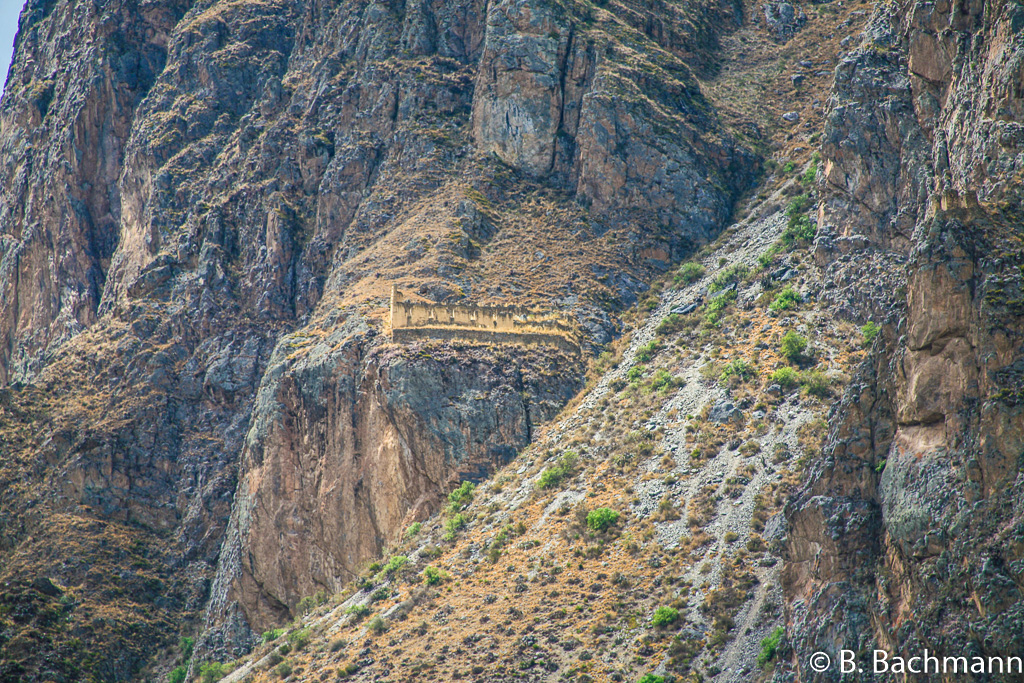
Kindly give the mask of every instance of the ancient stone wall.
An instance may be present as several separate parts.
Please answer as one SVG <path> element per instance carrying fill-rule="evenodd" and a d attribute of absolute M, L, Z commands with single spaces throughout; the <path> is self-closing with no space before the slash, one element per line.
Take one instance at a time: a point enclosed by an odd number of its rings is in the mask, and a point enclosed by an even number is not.
<path fill-rule="evenodd" d="M 517 343 L 527 345 L 550 344 L 572 352 L 580 352 L 580 342 L 576 328 L 569 322 L 556 316 L 522 307 L 432 304 L 409 300 L 393 285 L 391 294 L 390 317 L 393 342 L 419 339 L 466 340 L 500 343 Z"/>

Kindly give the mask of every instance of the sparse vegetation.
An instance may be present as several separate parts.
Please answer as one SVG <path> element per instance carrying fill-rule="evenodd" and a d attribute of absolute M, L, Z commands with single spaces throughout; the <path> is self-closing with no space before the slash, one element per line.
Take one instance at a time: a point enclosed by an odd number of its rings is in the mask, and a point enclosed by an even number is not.
<path fill-rule="evenodd" d="M 809 204 L 809 199 L 807 195 L 798 195 L 789 205 L 786 212 L 788 217 L 787 224 L 782 233 L 781 240 L 784 245 L 790 248 L 799 245 L 809 243 L 814 237 L 816 233 L 816 227 L 805 214 Z"/>
<path fill-rule="evenodd" d="M 745 265 L 738 263 L 723 269 L 718 272 L 713 278 L 708 288 L 709 293 L 716 293 L 725 289 L 731 285 L 739 282 L 747 275 L 748 269 Z"/>
<path fill-rule="evenodd" d="M 807 339 L 790 329 L 783 337 L 781 341 L 780 350 L 781 355 L 791 362 L 799 361 L 807 347 Z"/>
<path fill-rule="evenodd" d="M 650 389 L 653 391 L 662 391 L 679 385 L 681 381 L 676 379 L 666 369 L 658 368 L 650 379 Z"/>
<path fill-rule="evenodd" d="M 586 522 L 588 527 L 593 530 L 599 532 L 604 532 L 617 523 L 619 518 L 619 513 L 608 508 L 602 507 L 593 510 L 587 515 Z"/>
<path fill-rule="evenodd" d="M 447 511 L 449 515 L 454 514 L 465 508 L 472 502 L 475 489 L 475 485 L 468 481 L 463 481 L 460 486 L 449 493 Z"/>
<path fill-rule="evenodd" d="M 372 633 L 376 635 L 380 635 L 388 630 L 388 625 L 386 621 L 379 616 L 374 616 L 367 625 L 367 629 Z"/>
<path fill-rule="evenodd" d="M 652 673 L 645 673 L 638 681 L 638 683 L 664 683 L 666 679 L 662 676 L 656 675 Z"/>
<path fill-rule="evenodd" d="M 381 570 L 381 574 L 387 576 L 393 576 L 405 567 L 408 563 L 408 557 L 401 555 L 397 555 L 391 557 Z"/>
<path fill-rule="evenodd" d="M 757 660 L 758 666 L 763 668 L 774 659 L 785 633 L 784 628 L 780 626 L 775 628 L 770 635 L 765 638 L 761 641 L 761 648 Z"/>
<path fill-rule="evenodd" d="M 544 470 L 541 474 L 538 480 L 537 486 L 542 489 L 549 489 L 554 488 L 573 474 L 577 460 L 577 454 L 572 451 L 567 451 L 558 460 L 556 464 Z"/>
<path fill-rule="evenodd" d="M 811 162 L 801 177 L 801 184 L 808 187 L 816 181 L 819 167 L 820 155 L 817 151 L 812 156 Z"/>
<path fill-rule="evenodd" d="M 441 570 L 432 566 L 426 566 L 422 572 L 425 585 L 436 585 L 442 583 L 446 578 L 446 574 Z"/>
<path fill-rule="evenodd" d="M 279 628 L 275 629 L 269 630 L 262 634 L 262 643 L 268 643 L 277 639 L 281 637 L 284 633 L 284 629 Z"/>
<path fill-rule="evenodd" d="M 804 392 L 809 395 L 820 397 L 827 396 L 830 392 L 831 380 L 825 373 L 818 370 L 810 370 L 800 374 L 800 381 Z"/>
<path fill-rule="evenodd" d="M 233 667 L 229 664 L 213 662 L 207 662 L 200 665 L 199 676 L 200 683 L 214 683 L 233 671 Z"/>
<path fill-rule="evenodd" d="M 712 325 L 719 323 L 722 311 L 738 297 L 736 290 L 730 290 L 714 298 L 705 305 L 705 320 Z"/>
<path fill-rule="evenodd" d="M 766 269 L 770 267 L 775 257 L 781 250 L 780 246 L 777 244 L 773 244 L 764 252 L 758 256 L 758 264 L 762 269 Z"/>
<path fill-rule="evenodd" d="M 787 286 L 776 296 L 769 306 L 769 311 L 779 312 L 796 308 L 801 300 L 800 295 L 791 287 Z"/>
<path fill-rule="evenodd" d="M 664 627 L 676 622 L 679 618 L 679 611 L 673 607 L 667 606 L 660 606 L 655 611 L 652 618 L 652 625 L 656 627 Z"/>
<path fill-rule="evenodd" d="M 675 284 L 692 284 L 704 276 L 705 270 L 703 266 L 695 262 L 687 262 L 682 265 L 677 272 L 674 278 Z"/>
<path fill-rule="evenodd" d="M 358 604 L 356 605 L 352 605 L 345 609 L 345 613 L 353 616 L 357 619 L 367 616 L 370 612 L 369 606 Z"/>
<path fill-rule="evenodd" d="M 726 363 L 720 375 L 719 379 L 724 382 L 733 377 L 743 380 L 751 379 L 754 375 L 754 370 L 748 362 L 741 359 L 734 359 Z"/>
<path fill-rule="evenodd" d="M 304 596 L 299 602 L 297 606 L 298 611 L 302 614 L 307 614 L 317 607 L 326 603 L 327 601 L 327 595 L 325 591 L 319 591 L 312 596 Z"/>
<path fill-rule="evenodd" d="M 308 643 L 311 637 L 311 632 L 307 629 L 298 629 L 288 634 L 287 640 L 291 647 L 291 651 L 296 652 L 301 651 Z"/>
<path fill-rule="evenodd" d="M 656 340 L 652 340 L 637 350 L 636 357 L 637 361 L 641 363 L 647 363 L 651 361 L 662 344 Z"/>
<path fill-rule="evenodd" d="M 862 346 L 867 347 L 871 346 L 880 329 L 879 325 L 873 321 L 869 321 L 860 328 L 860 330 L 862 337 Z"/>
<path fill-rule="evenodd" d="M 770 377 L 770 381 L 779 385 L 782 389 L 787 390 L 796 387 L 799 383 L 799 374 L 794 368 L 787 366 L 783 366 L 774 371 Z"/>
<path fill-rule="evenodd" d="M 459 512 L 451 517 L 446 521 L 444 526 L 445 532 L 442 538 L 446 541 L 452 541 L 458 532 L 465 527 L 467 521 L 464 515 Z"/>

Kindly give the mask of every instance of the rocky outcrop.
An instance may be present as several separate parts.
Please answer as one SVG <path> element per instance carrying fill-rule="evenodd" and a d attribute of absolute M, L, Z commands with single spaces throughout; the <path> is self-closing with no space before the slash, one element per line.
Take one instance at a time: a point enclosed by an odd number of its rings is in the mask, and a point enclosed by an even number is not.
<path fill-rule="evenodd" d="M 778 40 L 785 41 L 795 36 L 807 21 L 806 13 L 797 5 L 787 2 L 772 2 L 764 4 L 762 8 L 765 24 L 770 33 Z"/>
<path fill-rule="evenodd" d="M 4 160 L 0 179 L 0 384 L 32 377 L 64 342 L 95 322 L 109 264 L 120 239 L 121 207 L 118 182 L 124 153 L 137 108 L 164 67 L 170 33 L 191 3 L 170 0 L 156 3 L 120 2 L 78 7 L 74 2 L 28 2 L 21 15 L 15 58 L 0 108 L 0 154 Z"/>
<path fill-rule="evenodd" d="M 339 344 L 333 335 L 291 363 L 281 353 L 272 360 L 258 398 L 250 432 L 242 454 L 240 482 L 228 538 L 213 591 L 214 609 L 208 616 L 219 646 L 232 645 L 246 651 L 248 640 L 224 643 L 221 634 L 246 634 L 230 615 L 239 607 L 257 633 L 272 627 L 294 612 L 300 599 L 320 591 L 334 594 L 412 522 L 424 520 L 461 480 L 478 481 L 529 443 L 533 428 L 550 418 L 580 387 L 564 369 L 577 361 L 548 350 L 450 348 L 436 343 L 406 346 L 365 347 L 357 336 Z"/>
<path fill-rule="evenodd" d="M 849 269 L 854 260 L 907 265 L 886 274 L 906 279 L 894 297 L 878 290 L 856 317 L 886 316 L 887 328 L 874 349 L 872 361 L 842 403 L 824 457 L 786 513 L 789 529 L 785 575 L 792 654 L 789 669 L 800 680 L 839 680 L 839 672 L 813 673 L 807 664 L 814 651 L 886 649 L 895 654 L 919 654 L 926 648 L 940 656 L 1006 656 L 1019 651 L 1022 536 L 1020 455 L 1024 442 L 1018 391 L 1022 330 L 1020 323 L 1020 191 L 999 180 L 1017 172 L 1020 93 L 1014 85 L 1023 72 L 1020 7 L 988 2 L 957 11 L 947 4 L 916 3 L 902 9 L 879 7 L 860 46 L 839 65 L 825 142 L 825 197 L 820 210 L 816 257 L 864 283 L 874 276 L 870 269 L 859 277 Z"/>
<path fill-rule="evenodd" d="M 680 244 L 705 241 L 730 211 L 714 185 L 743 185 L 751 159 L 741 149 L 712 140 L 719 127 L 686 62 L 667 53 L 636 58 L 636 54 L 616 47 L 600 30 L 585 30 L 552 8 L 518 0 L 489 5 L 485 44 L 473 102 L 472 129 L 478 148 L 493 152 L 510 165 L 532 175 L 553 175 L 556 182 L 568 185 L 595 214 L 617 221 L 635 221 L 638 212 L 650 222 L 671 228 L 674 253 L 681 253 Z M 657 37 L 679 50 L 670 38 L 657 32 Z M 696 33 L 695 24 L 679 24 Z"/>

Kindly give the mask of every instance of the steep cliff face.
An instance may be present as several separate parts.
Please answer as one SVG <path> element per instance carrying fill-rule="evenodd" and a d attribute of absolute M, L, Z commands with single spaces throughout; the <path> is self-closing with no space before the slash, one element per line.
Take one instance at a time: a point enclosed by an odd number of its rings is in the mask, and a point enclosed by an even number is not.
<path fill-rule="evenodd" d="M 213 588 L 206 641 L 222 649 L 227 642 L 242 651 L 249 644 L 244 623 L 262 633 L 285 620 L 304 596 L 338 593 L 366 563 L 411 523 L 427 519 L 456 481 L 481 479 L 509 460 L 531 440 L 531 430 L 551 417 L 580 388 L 572 370 L 581 361 L 548 347 L 528 352 L 419 343 L 402 348 L 373 348 L 349 331 L 348 339 L 332 333 L 291 363 L 275 357 L 259 391 L 249 436 L 241 457 L 241 478 L 228 535 Z"/>
<path fill-rule="evenodd" d="M 32 376 L 60 345 L 96 321 L 107 270 L 117 244 L 122 211 L 119 184 L 125 150 L 138 106 L 165 65 L 169 34 L 191 4 L 186 2 L 75 4 L 73 2 L 27 2 L 21 16 L 14 60 L 0 110 L 0 143 L 4 160 L 0 186 L 0 240 L 0 383 Z"/>
<path fill-rule="evenodd" d="M 77 595 L 68 614 L 79 635 L 55 634 L 35 616 L 4 623 L 14 643 L 42 624 L 46 639 L 3 655 L 8 677 L 129 680 L 154 653 L 119 653 L 111 644 L 136 632 L 168 648 L 178 633 L 210 630 L 199 646 L 218 653 L 241 653 L 259 630 L 292 613 L 301 597 L 340 585 L 407 521 L 425 515 L 455 480 L 481 477 L 511 456 L 579 387 L 585 360 L 459 346 L 391 348 L 383 332 L 387 291 L 392 283 L 427 300 L 533 304 L 558 309 L 585 330 L 587 354 L 620 333 L 619 311 L 636 302 L 646 280 L 721 228 L 736 197 L 751 186 L 756 158 L 738 144 L 703 97 L 689 68 L 712 69 L 718 25 L 707 17 L 731 16 L 736 8 L 689 5 L 652 24 L 596 7 L 547 3 L 280 2 L 30 3 L 22 17 L 14 70 L 0 109 L 4 179 L 0 196 L 0 380 L 7 385 L 4 477 L 2 546 L 5 580 L 24 587 L 45 576 Z M 176 581 L 174 591 L 111 592 L 107 578 L 83 580 L 58 541 L 67 515 L 90 548 L 99 547 L 110 524 L 156 549 L 139 576 Z M 105 605 L 113 607 L 112 630 L 80 631 Z M 28 605 L 35 592 L 10 593 L 11 605 Z M 159 618 L 138 617 L 157 605 Z"/>
<path fill-rule="evenodd" d="M 839 673 L 814 674 L 806 667 L 811 652 L 844 648 L 866 653 L 875 647 L 917 655 L 926 647 L 942 656 L 1005 655 L 1019 652 L 1022 524 L 1020 498 L 1024 430 L 1019 402 L 1021 249 L 1020 185 L 1007 180 L 1020 175 L 1022 47 L 1022 9 L 1015 3 L 983 3 L 967 6 L 920 3 L 900 8 L 879 6 L 862 42 L 839 67 L 824 144 L 826 195 L 819 213 L 824 229 L 817 242 L 817 259 L 833 263 L 853 289 L 863 286 L 859 316 L 885 316 L 885 330 L 857 387 L 837 411 L 829 445 L 808 484 L 786 511 L 790 527 L 785 577 L 793 651 L 791 663 L 800 680 L 839 680 Z M 857 260 L 888 271 L 888 282 L 905 283 L 887 292 L 869 284 L 873 269 L 855 273 Z"/>

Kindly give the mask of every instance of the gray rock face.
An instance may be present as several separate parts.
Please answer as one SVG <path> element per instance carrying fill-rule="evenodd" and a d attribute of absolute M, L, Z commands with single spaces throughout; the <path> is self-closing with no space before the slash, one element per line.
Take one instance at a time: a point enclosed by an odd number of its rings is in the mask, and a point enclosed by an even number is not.
<path fill-rule="evenodd" d="M 743 412 L 733 404 L 723 399 L 720 399 L 714 403 L 709 412 L 708 417 L 709 421 L 718 423 L 742 421 Z"/>
<path fill-rule="evenodd" d="M 20 18 L 17 51 L 0 107 L 0 225 L 0 384 L 31 377 L 62 344 L 96 321 L 107 269 L 119 240 L 121 213 L 119 183 L 123 157 L 138 105 L 165 66 L 168 34 L 190 5 L 188 1 L 168 0 L 148 4 L 143 13 L 134 1 L 82 6 L 71 12 L 71 3 L 28 3 Z"/>
<path fill-rule="evenodd" d="M 776 38 L 783 41 L 789 40 L 800 30 L 807 21 L 807 17 L 803 10 L 798 6 L 788 2 L 781 1 L 765 3 L 762 8 L 765 24 L 771 34 Z"/>
<path fill-rule="evenodd" d="M 541 370 L 555 362 L 570 367 L 576 360 L 551 357 L 555 350 L 492 350 L 468 347 L 460 349 L 420 343 L 407 348 L 372 349 L 344 327 L 313 348 L 300 360 L 289 360 L 282 346 L 271 360 L 261 386 L 241 458 L 239 492 L 232 513 L 225 550 L 214 584 L 203 647 L 245 649 L 250 637 L 244 623 L 259 633 L 285 620 L 301 599 L 322 589 L 334 594 L 356 575 L 367 558 L 376 557 L 386 542 L 413 522 L 424 520 L 461 480 L 479 480 L 510 459 L 529 442 L 535 425 L 550 418 L 580 387 L 573 374 L 549 375 Z"/>
<path fill-rule="evenodd" d="M 839 681 L 838 672 L 808 673 L 804 664 L 813 651 L 884 649 L 1003 656 L 1019 651 L 1022 622 L 1019 583 L 1024 533 L 1019 455 L 1024 449 L 1020 396 L 1023 328 L 1011 309 L 1021 290 L 1020 258 L 1001 246 L 1021 240 L 1020 224 L 993 209 L 996 204 L 1020 206 L 1021 191 L 999 180 L 1021 163 L 1016 142 L 996 150 L 991 138 L 997 129 L 1009 141 L 1024 100 L 1006 87 L 1024 71 L 1022 9 L 985 4 L 957 13 L 944 4 L 914 3 L 896 13 L 876 12 L 862 44 L 839 65 L 823 147 L 825 178 L 817 256 L 830 266 L 822 296 L 847 303 L 854 318 L 874 317 L 887 323 L 871 357 L 837 409 L 824 455 L 787 511 L 785 586 L 792 659 L 779 680 L 798 671 L 801 680 Z"/>

